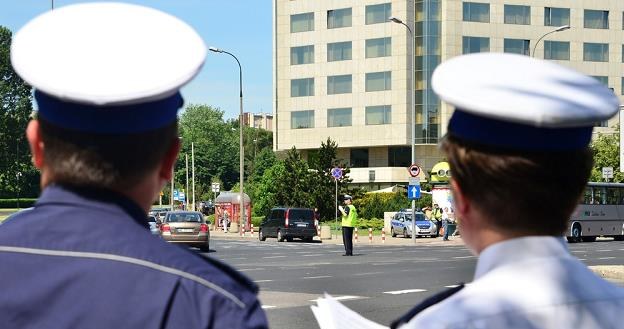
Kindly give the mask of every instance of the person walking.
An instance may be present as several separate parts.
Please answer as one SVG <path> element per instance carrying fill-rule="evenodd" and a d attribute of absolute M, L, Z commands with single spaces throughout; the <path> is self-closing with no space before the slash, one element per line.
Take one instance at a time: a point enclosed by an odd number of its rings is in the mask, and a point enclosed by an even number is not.
<path fill-rule="evenodd" d="M 230 221 L 229 214 L 227 210 L 227 209 L 223 211 L 222 222 L 223 229 L 224 233 L 226 233 L 228 232 L 228 228 Z"/>
<path fill-rule="evenodd" d="M 356 208 L 352 204 L 352 197 L 349 195 L 344 195 L 344 202 L 345 206 L 340 206 L 339 209 L 342 215 L 342 219 L 341 223 L 342 227 L 343 244 L 345 249 L 345 254 L 342 256 L 353 256 L 353 232 L 354 228 L 357 224 L 357 212 Z"/>
<path fill-rule="evenodd" d="M 551 62 L 514 54 L 498 53 L 480 53 L 455 57 L 441 63 L 432 74 L 432 87 L 442 100 L 455 108 L 448 124 L 447 134 L 440 143 L 453 173 L 450 183 L 456 217 L 460 218 L 462 239 L 470 251 L 478 257 L 474 278 L 470 285 L 462 285 L 426 299 L 392 324 L 393 328 L 479 328 L 486 329 L 622 328 L 621 314 L 624 307 L 624 289 L 599 277 L 569 251 L 563 238 L 572 213 L 576 208 L 585 188 L 592 169 L 592 151 L 590 147 L 593 126 L 614 116 L 619 110 L 619 99 L 607 86 L 589 76 Z"/>
<path fill-rule="evenodd" d="M 449 226 L 450 222 L 449 213 L 448 207 L 445 207 L 442 213 L 442 220 L 444 231 L 443 237 L 443 241 L 449 241 L 448 237 L 449 235 Z"/>
<path fill-rule="evenodd" d="M 19 213 L 1 225 L 0 234 L 0 325 L 7 328 L 269 328 L 266 316 L 257 297 L 258 287 L 244 275 L 218 260 L 172 245 L 150 234 L 147 213 L 163 187 L 170 181 L 181 144 L 178 134 L 177 112 L 184 104 L 179 90 L 199 72 L 207 53 L 206 45 L 192 27 L 169 14 L 143 6 L 111 2 L 74 4 L 39 15 L 16 33 L 11 46 L 11 63 L 17 74 L 36 90 L 37 113 L 25 129 L 33 163 L 41 172 L 41 194 L 31 211 Z"/>

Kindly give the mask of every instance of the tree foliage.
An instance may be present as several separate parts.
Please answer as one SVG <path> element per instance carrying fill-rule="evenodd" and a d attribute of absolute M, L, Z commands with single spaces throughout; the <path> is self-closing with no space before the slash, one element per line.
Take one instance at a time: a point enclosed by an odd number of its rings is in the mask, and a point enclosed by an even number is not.
<path fill-rule="evenodd" d="M 620 162 L 619 143 L 620 143 L 619 132 L 620 127 L 618 127 L 615 134 L 602 134 L 593 141 L 591 145 L 594 157 L 594 163 L 589 181 L 600 182 L 605 180 L 602 177 L 602 167 L 613 167 L 614 177 L 615 178 L 608 180 L 612 182 L 624 182 L 624 174 L 619 171 Z"/>

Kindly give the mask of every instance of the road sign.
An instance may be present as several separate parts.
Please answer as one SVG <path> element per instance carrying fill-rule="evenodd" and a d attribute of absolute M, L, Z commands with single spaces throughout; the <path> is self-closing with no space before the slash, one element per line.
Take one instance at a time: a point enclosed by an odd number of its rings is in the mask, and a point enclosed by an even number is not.
<path fill-rule="evenodd" d="M 420 172 L 421 172 L 421 168 L 416 164 L 412 164 L 408 169 L 409 173 L 411 177 L 415 177 L 419 176 Z"/>
<path fill-rule="evenodd" d="M 184 202 L 186 201 L 185 197 L 185 193 L 184 192 L 180 192 L 178 195 L 178 197 L 179 201 Z"/>
<path fill-rule="evenodd" d="M 213 192 L 217 193 L 220 192 L 220 183 L 212 183 L 211 188 L 212 186 L 212 192 Z"/>
<path fill-rule="evenodd" d="M 334 167 L 331 171 L 331 176 L 332 174 L 333 178 L 337 180 L 342 178 L 343 171 L 342 168 L 336 167 Z"/>
<path fill-rule="evenodd" d="M 173 193 L 173 197 L 174 201 L 179 201 L 179 194 L 178 190 L 174 190 Z"/>
<path fill-rule="evenodd" d="M 420 198 L 420 185 L 409 185 L 408 188 L 408 199 L 411 200 L 415 200 Z"/>
<path fill-rule="evenodd" d="M 408 185 L 420 185 L 420 178 L 416 177 L 411 177 L 410 176 Z"/>
<path fill-rule="evenodd" d="M 613 178 L 613 167 L 602 167 L 602 178 L 608 179 Z"/>

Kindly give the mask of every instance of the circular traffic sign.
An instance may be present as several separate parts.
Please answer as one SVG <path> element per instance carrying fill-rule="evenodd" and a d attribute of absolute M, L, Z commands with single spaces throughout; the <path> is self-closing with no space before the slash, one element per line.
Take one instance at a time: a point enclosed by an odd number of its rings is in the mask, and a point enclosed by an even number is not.
<path fill-rule="evenodd" d="M 334 167 L 331 171 L 331 175 L 332 175 L 334 179 L 338 180 L 338 179 L 342 178 L 342 168 L 336 167 Z"/>
<path fill-rule="evenodd" d="M 418 177 L 421 171 L 421 168 L 416 164 L 412 164 L 408 169 L 410 176 L 414 177 Z"/>

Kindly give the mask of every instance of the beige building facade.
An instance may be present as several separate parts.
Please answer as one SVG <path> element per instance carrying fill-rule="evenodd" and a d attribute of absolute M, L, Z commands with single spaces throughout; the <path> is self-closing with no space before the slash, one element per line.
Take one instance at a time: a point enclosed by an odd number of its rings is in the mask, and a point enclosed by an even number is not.
<path fill-rule="evenodd" d="M 437 148 L 438 141 L 446 133 L 446 125 L 453 109 L 440 101 L 430 88 L 430 75 L 440 62 L 458 55 L 475 52 L 513 52 L 550 60 L 576 69 L 604 82 L 618 95 L 624 94 L 624 1 L 557 0 L 549 1 L 527 0 L 486 1 L 386 0 L 274 0 L 273 40 L 274 108 L 274 150 L 279 151 L 287 150 L 294 146 L 305 154 L 313 152 L 329 137 L 338 143 L 338 156 L 352 167 L 350 177 L 358 184 L 371 190 L 408 182 L 407 168 L 411 162 L 411 89 L 415 98 L 415 160 L 426 172 L 444 158 Z M 618 121 L 617 117 L 607 122 L 597 123 L 597 132 L 610 132 Z M 387 20 L 391 16 L 401 19 L 413 33 L 415 46 L 412 50 L 412 35 L 405 26 Z M 415 54 L 415 65 L 412 69 L 411 54 Z M 415 79 L 413 88 L 410 81 L 413 71 Z"/>

